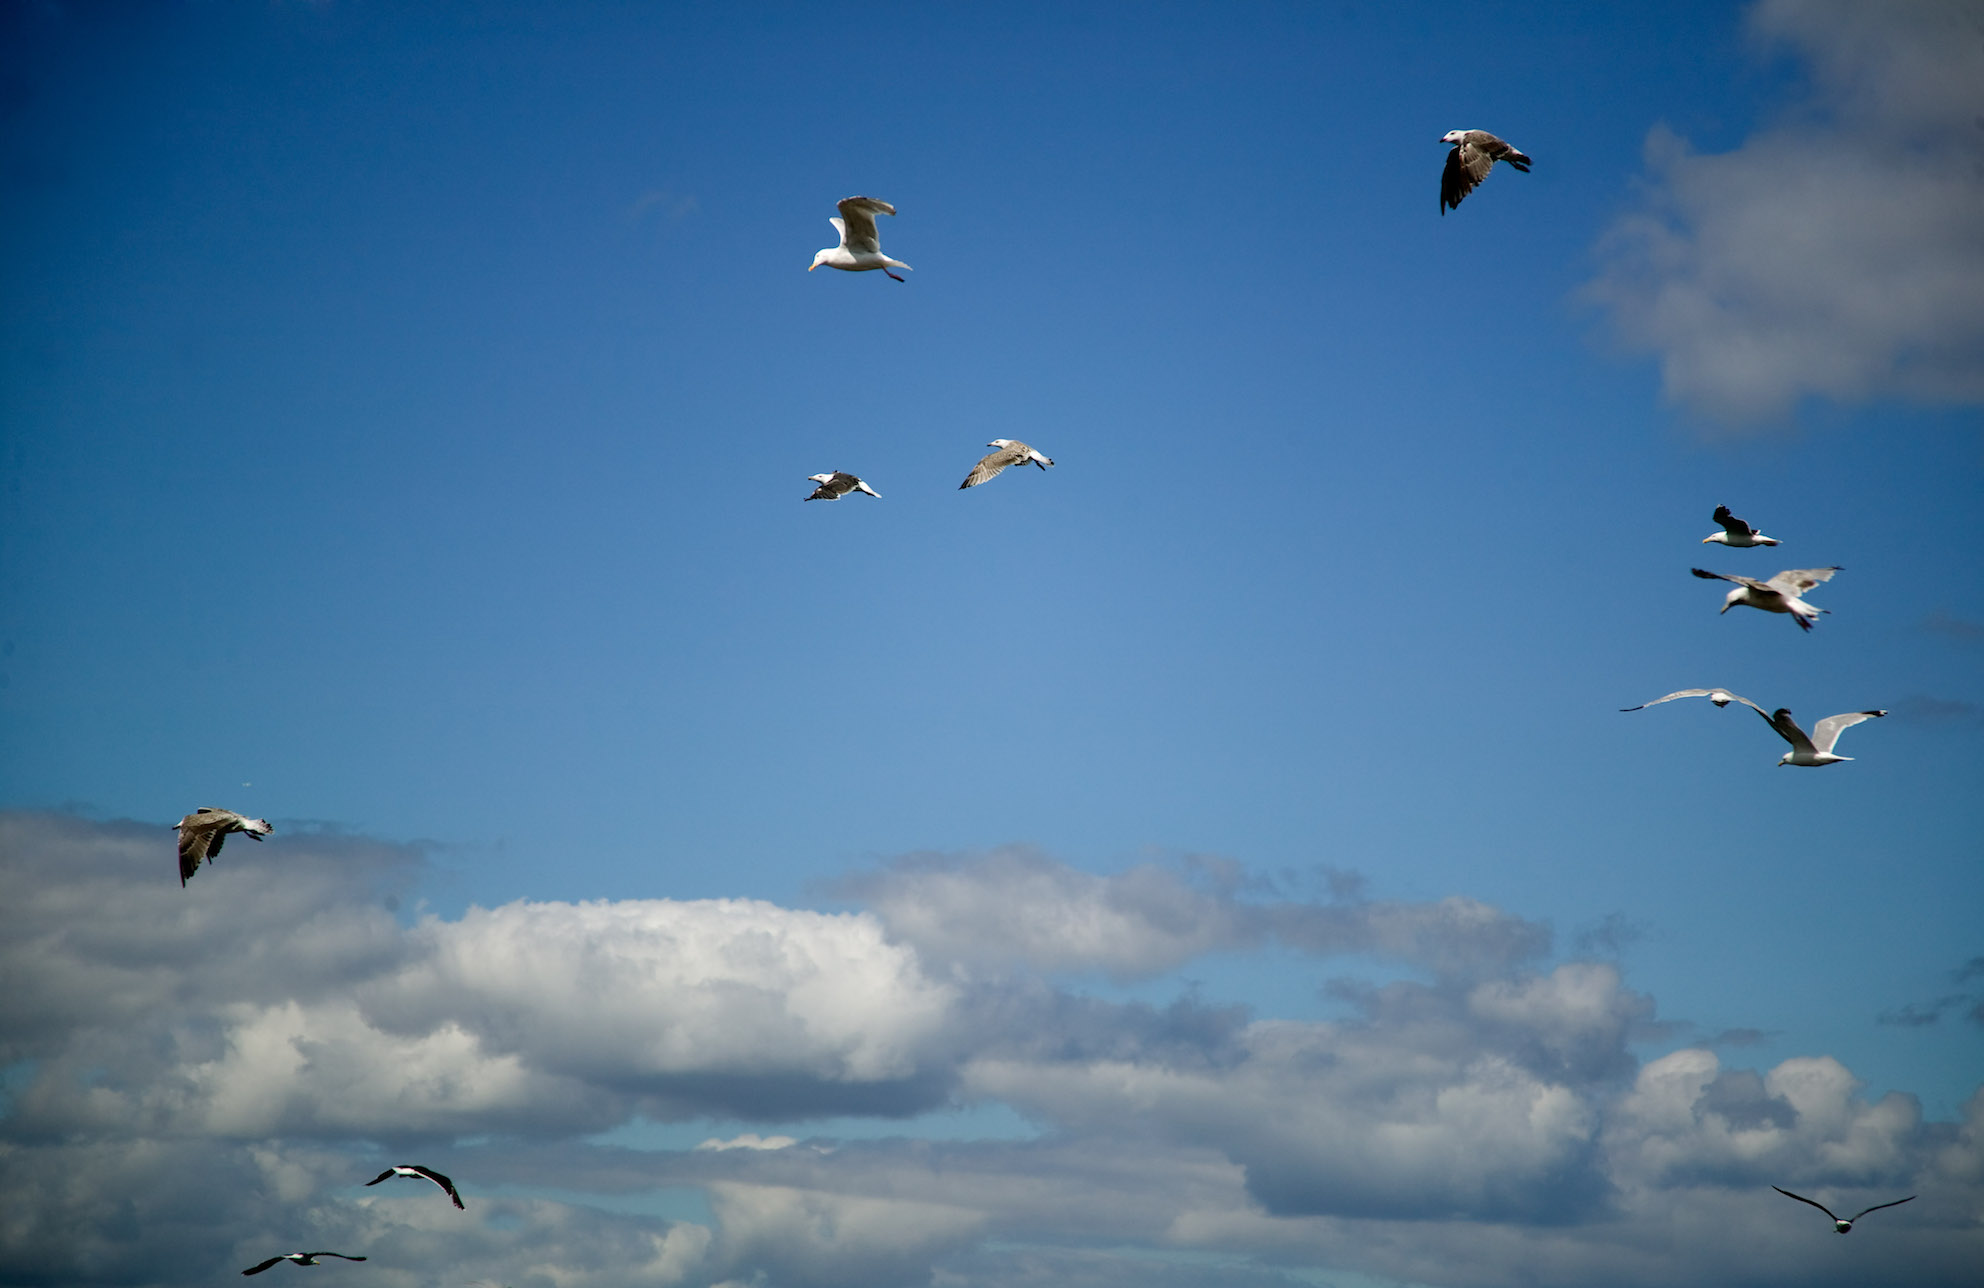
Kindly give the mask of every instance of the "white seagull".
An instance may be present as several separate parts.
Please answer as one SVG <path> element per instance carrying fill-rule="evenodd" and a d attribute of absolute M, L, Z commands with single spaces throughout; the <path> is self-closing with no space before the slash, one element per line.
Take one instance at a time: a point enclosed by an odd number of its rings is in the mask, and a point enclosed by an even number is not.
<path fill-rule="evenodd" d="M 1441 214 L 1455 207 L 1485 179 L 1496 160 L 1528 173 L 1532 159 L 1490 132 L 1476 129 L 1464 130 L 1456 129 L 1443 136 L 1441 142 L 1453 144 L 1444 168 L 1441 184 Z"/>
<path fill-rule="evenodd" d="M 808 270 L 824 265 L 846 271 L 865 271 L 879 269 L 898 282 L 905 281 L 890 270 L 894 268 L 911 269 L 909 265 L 884 255 L 880 250 L 878 229 L 874 218 L 876 214 L 896 215 L 896 209 L 888 202 L 857 195 L 836 203 L 841 217 L 829 219 L 841 236 L 840 245 L 819 250 Z"/>
<path fill-rule="evenodd" d="M 1732 547 L 1744 548 L 1760 546 L 1776 546 L 1781 544 L 1778 540 L 1764 535 L 1741 519 L 1734 516 L 1726 505 L 1718 505 L 1711 518 L 1725 530 L 1703 538 L 1701 543 L 1717 543 Z"/>
<path fill-rule="evenodd" d="M 258 841 L 273 830 L 267 820 L 248 818 L 232 811 L 213 807 L 201 807 L 173 826 L 179 832 L 178 843 L 180 872 L 183 888 L 189 878 L 196 873 L 202 861 L 211 861 L 220 851 L 227 833 L 241 832 Z"/>
<path fill-rule="evenodd" d="M 809 501 L 817 499 L 836 500 L 853 491 L 859 491 L 880 499 L 879 494 L 857 476 L 839 471 L 808 476 L 809 480 L 819 485 L 805 500 Z"/>
<path fill-rule="evenodd" d="M 1912 1201 L 1916 1196 L 1877 1205 L 1867 1208 L 1847 1219 L 1841 1219 L 1822 1204 L 1808 1198 L 1791 1193 L 1773 1185 L 1772 1188 L 1781 1194 L 1818 1208 L 1833 1220 L 1836 1233 L 1843 1234 L 1850 1233 L 1853 1224 L 1870 1212 Z"/>
<path fill-rule="evenodd" d="M 986 445 L 999 449 L 982 457 L 961 485 L 960 490 L 972 487 L 996 476 L 1009 466 L 1031 462 L 1043 470 L 1054 465 L 1054 461 L 1022 441 L 995 438 Z"/>
<path fill-rule="evenodd" d="M 1814 726 L 1812 735 L 1808 737 L 1792 718 L 1789 709 L 1781 708 L 1763 718 L 1793 747 L 1779 760 L 1779 766 L 1820 767 L 1854 759 L 1834 754 L 1833 749 L 1843 731 L 1868 719 L 1884 717 L 1886 710 L 1871 710 L 1834 715 L 1821 720 Z"/>
<path fill-rule="evenodd" d="M 1633 707 L 1620 709 L 1625 712 L 1635 711 L 1677 699 L 1693 697 L 1706 697 L 1719 708 L 1724 708 L 1732 702 L 1741 703 L 1764 715 L 1763 709 L 1753 702 L 1722 688 L 1693 688 L 1674 692 Z"/>
<path fill-rule="evenodd" d="M 364 1256 L 353 1256 L 326 1251 L 317 1252 L 296 1252 L 272 1258 L 241 1272 L 245 1276 L 257 1275 L 283 1261 L 290 1261 L 300 1266 L 313 1266 L 319 1264 L 316 1259 L 325 1256 L 336 1257 L 350 1261 L 364 1261 L 368 1259 Z"/>
<path fill-rule="evenodd" d="M 465 1210 L 465 1206 L 454 1184 L 448 1177 L 423 1166 L 415 1165 L 393 1165 L 365 1185 L 372 1186 L 395 1177 L 423 1178 L 434 1183 L 444 1191 L 457 1208 Z"/>
<path fill-rule="evenodd" d="M 1745 605 L 1771 612 L 1790 614 L 1801 629 L 1810 630 L 1820 613 L 1828 611 L 1815 608 L 1800 598 L 1802 594 L 1831 579 L 1841 566 L 1781 571 L 1766 581 L 1694 568 L 1690 571 L 1699 578 L 1725 580 L 1736 584 L 1736 589 L 1727 593 L 1721 613 L 1737 605 Z"/>

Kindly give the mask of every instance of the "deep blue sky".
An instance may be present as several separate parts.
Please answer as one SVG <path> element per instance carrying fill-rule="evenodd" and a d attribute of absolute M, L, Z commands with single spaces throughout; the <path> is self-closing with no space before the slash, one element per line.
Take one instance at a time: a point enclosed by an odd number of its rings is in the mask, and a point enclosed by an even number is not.
<path fill-rule="evenodd" d="M 1610 923 L 1628 983 L 1682 1027 L 1643 1038 L 1645 1057 L 1730 1028 L 1764 1034 L 1725 1062 L 1823 1055 L 1950 1118 L 1984 1070 L 1980 1025 L 1877 1022 L 1967 987 L 1951 976 L 1982 953 L 1979 410 L 1967 393 L 1924 400 L 1900 378 L 1847 397 L 1787 385 L 1784 414 L 1752 418 L 1662 384 L 1661 353 L 1594 284 L 1615 271 L 1690 280 L 1688 258 L 1639 270 L 1618 240 L 1684 187 L 1642 156 L 1656 126 L 1719 155 L 1827 109 L 1812 57 L 1757 39 L 1730 5 L 756 6 L 331 5 L 15 6 L 5 20 L 0 381 L 4 806 L 166 824 L 200 803 L 271 817 L 276 841 L 222 863 L 281 863 L 285 837 L 314 827 L 430 846 L 416 893 L 444 915 L 520 900 L 760 898 L 795 907 L 852 907 L 833 882 L 914 852 L 962 855 L 1023 843 L 1087 873 L 1213 854 L 1257 876 L 1355 870 L 1374 899 L 1474 898 L 1554 928 L 1558 954 Z M 1271 1017 L 1335 1015 L 1318 962 L 1260 951 L 1184 965 L 1137 990 L 1160 1000 L 1189 980 Z M 1781 742 L 1741 707 L 1617 708 L 1704 683 L 1815 718 L 1867 706 L 1894 710 L 1842 741 L 1852 765 L 1780 772 Z M 1689 566 L 1755 574 L 1839 563 L 1817 631 L 1721 602 Z M 910 280 L 802 270 L 851 193 L 894 202 L 881 234 Z M 1489 127 L 1537 158 L 1530 175 L 1501 168 L 1455 213 L 1436 215 L 1442 132 Z M 1024 438 L 1058 461 L 960 494 L 956 485 L 993 437 Z M 1698 545 L 1719 502 L 1785 541 L 1775 552 Z M 802 505 L 811 472 L 856 471 L 885 498 Z"/>

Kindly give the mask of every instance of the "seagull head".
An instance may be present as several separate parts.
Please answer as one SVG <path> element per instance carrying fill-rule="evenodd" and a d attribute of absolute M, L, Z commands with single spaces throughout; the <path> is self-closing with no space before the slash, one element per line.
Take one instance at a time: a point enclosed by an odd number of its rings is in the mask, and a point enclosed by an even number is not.
<path fill-rule="evenodd" d="M 999 439 L 989 440 L 987 445 L 991 446 L 1004 448 L 1012 446 L 1015 440 Z"/>
<path fill-rule="evenodd" d="M 831 473 L 824 473 L 808 476 L 809 481 L 813 481 L 821 484 L 825 484 L 831 481 L 832 477 Z"/>
<path fill-rule="evenodd" d="M 1449 132 L 1443 136 L 1440 141 L 1444 143 L 1458 144 L 1464 141 L 1467 131 L 1456 129 Z"/>
<path fill-rule="evenodd" d="M 817 251 L 812 263 L 808 267 L 807 271 L 811 271 L 825 261 L 834 248 L 826 248 Z"/>
<path fill-rule="evenodd" d="M 1702 544 L 1712 543 L 1727 544 L 1727 532 L 1720 532 L 1702 538 Z"/>

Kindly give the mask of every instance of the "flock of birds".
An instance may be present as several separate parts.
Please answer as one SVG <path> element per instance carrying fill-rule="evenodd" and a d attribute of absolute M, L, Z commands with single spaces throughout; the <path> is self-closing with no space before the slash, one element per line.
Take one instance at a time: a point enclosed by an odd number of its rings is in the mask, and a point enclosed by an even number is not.
<path fill-rule="evenodd" d="M 1718 687 L 1679 690 L 1623 711 L 1636 711 L 1680 698 L 1706 697 L 1720 709 L 1735 701 L 1756 710 L 1793 748 L 1778 764 L 1817 767 L 1849 760 L 1832 752 L 1843 729 L 1888 713 L 1878 710 L 1847 713 L 1820 720 L 1809 737 L 1782 707 L 1771 714 L 1750 700 Z M 818 250 L 808 270 L 822 266 L 853 272 L 880 270 L 895 281 L 906 281 L 892 270 L 912 267 L 881 252 L 876 214 L 896 215 L 892 203 L 857 195 L 837 202 L 840 217 L 829 219 L 840 235 L 840 244 Z M 1453 130 L 1440 141 L 1452 144 L 1441 179 L 1440 214 L 1455 208 L 1483 182 L 1498 161 L 1528 173 L 1532 159 L 1491 133 L 1480 130 Z M 1733 582 L 1721 611 L 1740 605 L 1790 615 L 1800 629 L 1809 631 L 1820 613 L 1800 597 L 1842 569 L 1835 567 L 1782 571 L 1766 581 L 1692 568 L 1695 577 Z M 213 862 L 228 835 L 241 833 L 258 842 L 274 831 L 268 821 L 217 807 L 201 807 L 176 823 L 182 889 L 202 864 Z M 1055 462 L 1025 442 L 997 438 L 960 485 L 960 491 L 984 483 L 1010 467 L 1030 463 L 1044 471 Z M 1702 540 L 1734 548 L 1770 547 L 1780 545 L 1719 505 L 1712 518 L 1724 529 Z M 857 491 L 880 500 L 880 494 L 857 475 L 837 470 L 808 476 L 817 486 L 804 500 L 837 500 Z M 394 1165 L 365 1185 L 375 1185 L 395 1177 L 422 1178 L 440 1187 L 458 1210 L 466 1208 L 452 1180 L 420 1165 Z M 315 1250 L 276 1256 L 240 1272 L 246 1276 L 259 1274 L 283 1262 L 314 1267 L 322 1256 L 363 1262 L 367 1257 Z M 1911 1201 L 1916 1196 L 1876 1205 L 1843 1220 L 1815 1201 L 1773 1186 L 1778 1192 L 1824 1211 L 1842 1235 L 1869 1212 Z"/>
<path fill-rule="evenodd" d="M 1809 735 L 1794 721 L 1788 708 L 1767 712 L 1761 705 L 1721 687 L 1683 689 L 1622 710 L 1630 713 L 1680 698 L 1706 697 L 1721 710 L 1734 701 L 1755 710 L 1792 748 L 1779 759 L 1778 766 L 1821 767 L 1854 759 L 1836 754 L 1833 750 L 1845 728 L 1888 714 L 1880 709 L 1843 713 L 1820 720 Z M 1692 568 L 1695 577 L 1733 582 L 1736 588 L 1727 593 L 1721 612 L 1740 605 L 1789 615 L 1802 630 L 1809 631 L 1824 610 L 1814 608 L 1800 597 L 1841 570 L 1840 565 L 1823 568 L 1784 570 L 1765 580 Z M 1724 529 L 1701 540 L 1736 548 L 1773 547 L 1781 544 L 1734 515 L 1727 506 L 1718 506 L 1711 517 Z"/>

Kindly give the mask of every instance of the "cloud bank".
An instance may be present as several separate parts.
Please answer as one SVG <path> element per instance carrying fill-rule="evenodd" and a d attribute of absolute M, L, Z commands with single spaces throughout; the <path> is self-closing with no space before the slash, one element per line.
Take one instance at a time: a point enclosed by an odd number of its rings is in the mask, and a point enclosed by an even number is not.
<path fill-rule="evenodd" d="M 1753 36 L 1765 49 L 1790 51 L 1809 71 L 1809 96 L 1729 153 L 1704 155 L 1661 125 L 1646 140 L 1646 199 L 1613 226 L 1599 244 L 1603 270 L 1588 289 L 1630 346 L 1658 354 L 1666 396 L 1729 426 L 1779 419 L 1807 396 L 1851 404 L 1888 396 L 1944 405 L 1984 403 L 1984 142 L 1984 11 L 1945 0 L 1898 0 L 1873 6 L 1849 0 L 1763 0 L 1749 13 Z"/>
<path fill-rule="evenodd" d="M 1609 961 L 1548 961 L 1545 929 L 1475 901 L 1293 900 L 1222 865 L 1147 866 L 1096 877 L 1029 850 L 903 860 L 846 883 L 867 906 L 835 914 L 744 900 L 520 903 L 403 921 L 394 909 L 421 873 L 417 855 L 360 839 L 296 835 L 177 885 L 167 831 L 45 815 L 0 815 L 0 1054 L 0 1263 L 22 1284 L 191 1285 L 305 1244 L 369 1256 L 367 1282 L 574 1285 L 1290 1285 L 1331 1270 L 1437 1285 L 1863 1282 L 1872 1264 L 1921 1285 L 1964 1283 L 1984 1253 L 1984 1091 L 1957 1122 L 1926 1122 L 1912 1096 L 1866 1100 L 1850 1070 L 1821 1055 L 1749 1071 L 1690 1047 L 1642 1064 L 1630 1051 L 1656 1012 Z M 1158 1007 L 1078 992 L 1069 976 L 1142 977 L 1203 955 L 1272 945 L 1324 958 L 1387 959 L 1411 978 L 1330 983 L 1342 1019 L 1281 1020 L 1187 994 Z M 757 1132 L 691 1133 L 679 1149 L 600 1144 L 597 1132 L 632 1120 L 791 1123 L 828 1116 L 899 1121 L 934 1107 L 1010 1106 L 1036 1127 L 1032 1138 L 839 1140 Z M 1844 1253 L 1767 1188 L 1771 1182 L 1853 1205 L 1920 1190 L 1922 1197 Z M 456 1177 L 470 1206 L 459 1214 L 425 1187 L 362 1187 L 386 1161 L 423 1161 Z"/>

